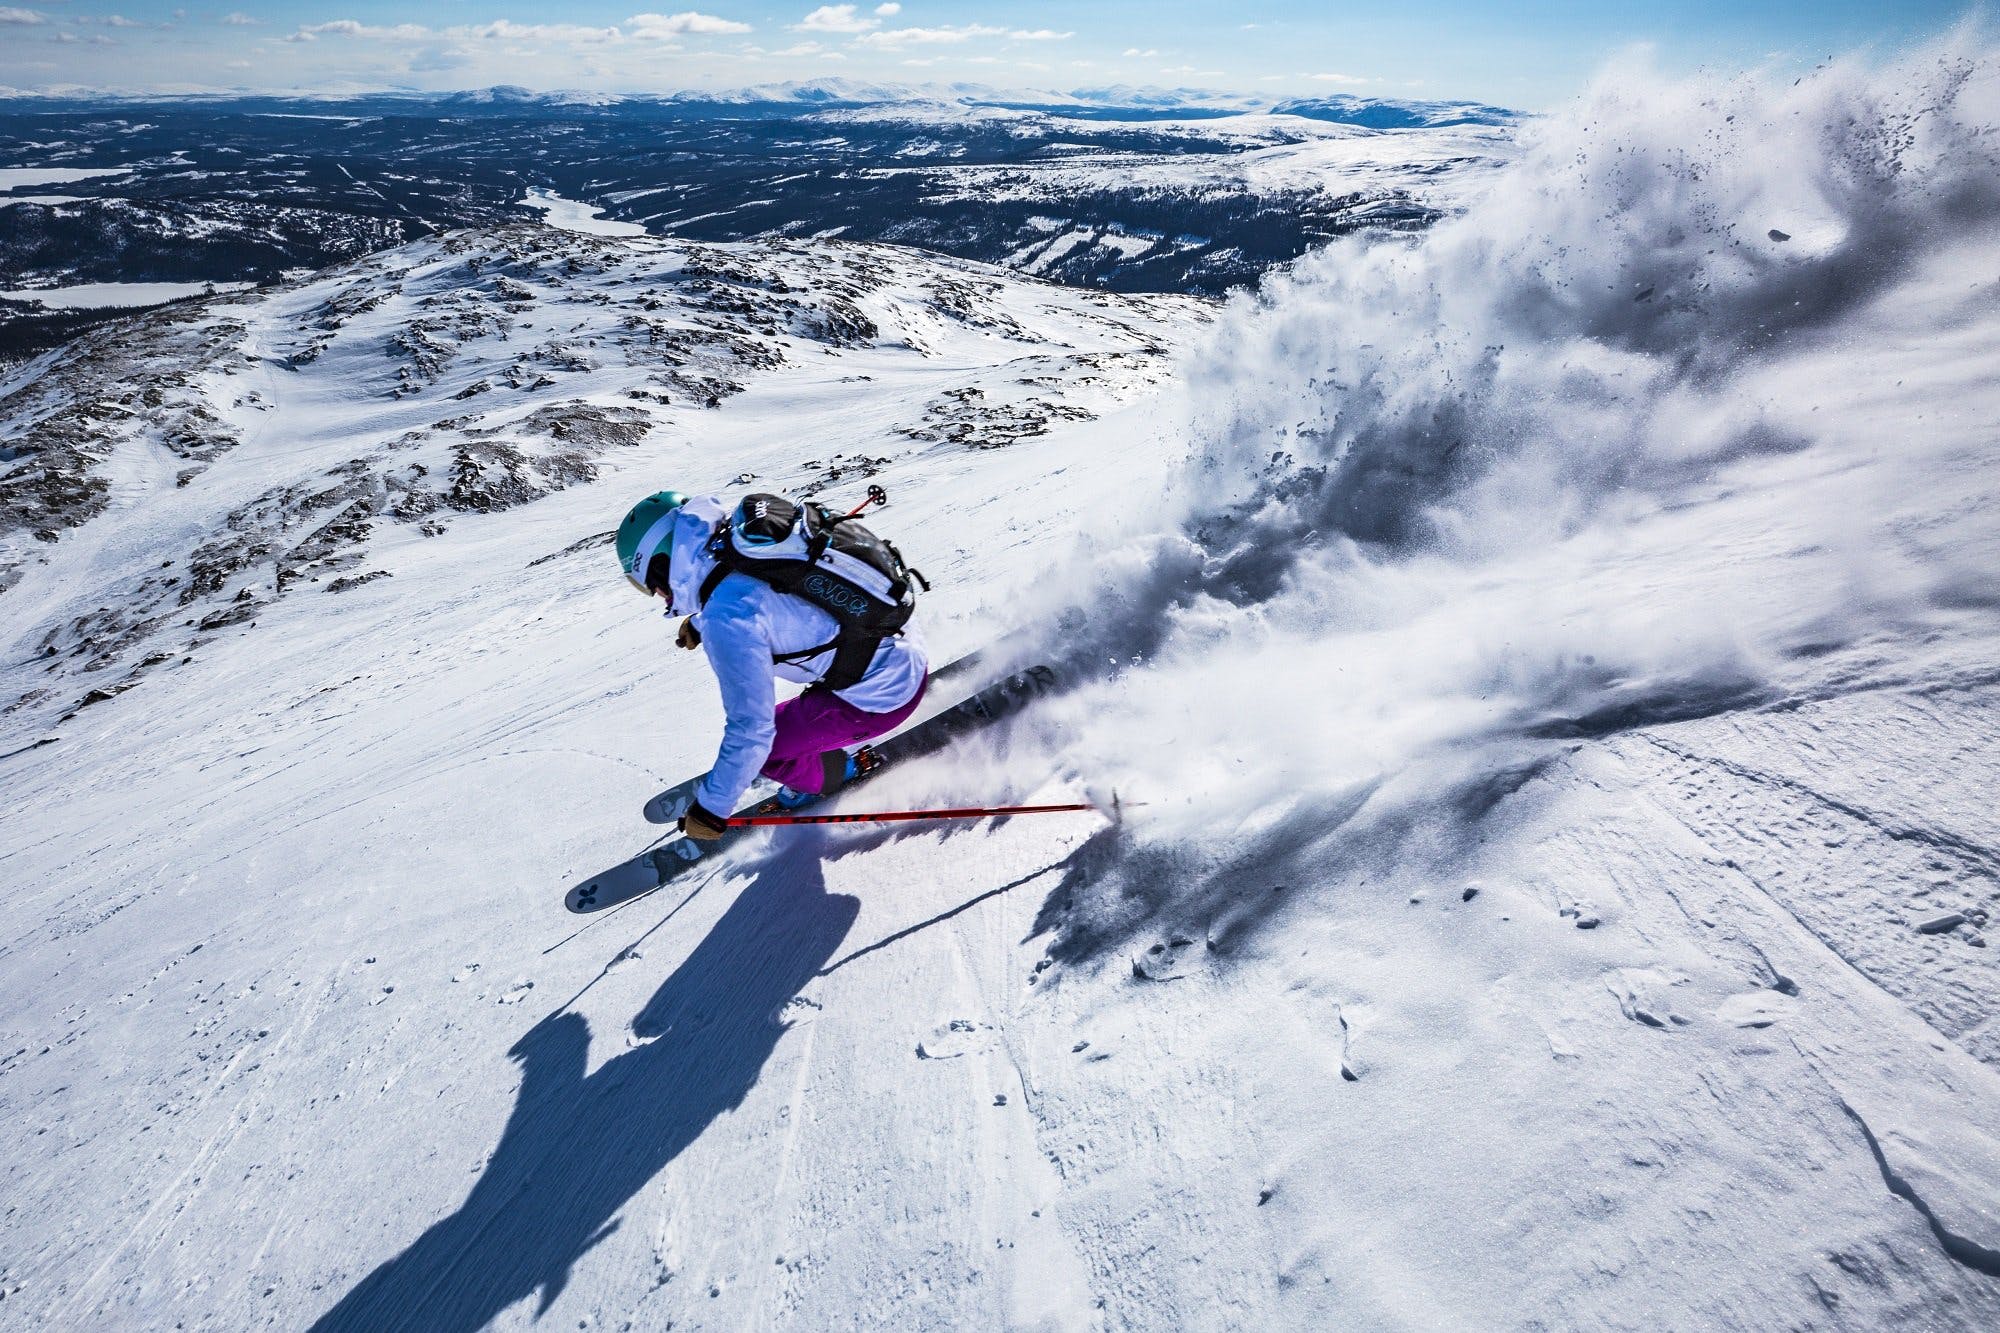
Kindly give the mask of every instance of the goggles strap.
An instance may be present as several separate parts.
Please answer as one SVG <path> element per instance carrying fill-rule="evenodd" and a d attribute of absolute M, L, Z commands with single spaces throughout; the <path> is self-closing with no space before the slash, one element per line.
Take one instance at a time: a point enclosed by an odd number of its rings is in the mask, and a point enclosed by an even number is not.
<path fill-rule="evenodd" d="M 677 507 L 668 511 L 655 521 L 640 538 L 626 572 L 628 577 L 650 592 L 646 579 L 647 570 L 653 556 L 666 537 L 679 512 Z"/>

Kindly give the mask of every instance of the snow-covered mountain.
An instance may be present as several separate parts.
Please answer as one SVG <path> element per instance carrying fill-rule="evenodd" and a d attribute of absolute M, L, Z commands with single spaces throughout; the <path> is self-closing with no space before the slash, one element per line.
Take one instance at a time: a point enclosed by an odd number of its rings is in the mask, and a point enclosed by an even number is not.
<path fill-rule="evenodd" d="M 453 101 L 490 103 L 510 101 L 565 105 L 590 101 L 603 105 L 655 102 L 683 103 L 890 106 L 902 103 L 945 103 L 969 108 L 1004 107 L 1052 111 L 1083 110 L 1112 113 L 1236 115 L 1273 112 L 1382 129 L 1439 127 L 1464 124 L 1507 125 L 1522 119 L 1517 111 L 1469 101 L 1368 97 L 1345 93 L 1318 97 L 1276 97 L 1208 88 L 1118 84 L 1057 91 L 1044 88 L 1005 88 L 973 82 L 890 83 L 834 77 L 770 83 L 719 90 L 692 90 L 660 96 L 550 92 L 495 88 L 447 95 Z"/>
<path fill-rule="evenodd" d="M 290 286 L 154 316 L 10 378 L 8 485 L 34 474 L 47 537 L 11 534 L 5 627 L 0 1014 L 0 1312 L 22 1327 L 1987 1328 L 2000 1321 L 2000 970 L 1984 932 L 2000 904 L 1999 601 L 2000 441 L 2000 56 L 1958 40 L 1877 71 L 1837 61 L 1801 80 L 1669 81 L 1624 68 L 1545 124 L 1462 212 L 1415 236 L 1347 239 L 1228 305 L 1058 289 L 994 269 L 827 241 L 716 247 L 516 229 L 423 242 Z M 883 774 L 849 808 L 1119 792 L 1126 812 L 883 831 L 774 831 L 664 893 L 586 923 L 557 906 L 567 885 L 645 847 L 640 802 L 709 762 L 720 716 L 712 682 L 611 569 L 603 535 L 639 493 L 769 485 L 844 498 L 870 479 L 892 494 L 877 521 L 938 583 L 924 609 L 940 658 L 981 643 L 1056 666 L 1064 692 L 939 762 Z M 221 582 L 176 606 L 210 543 L 229 553 Z M 63 718 L 92 679 L 126 688 Z"/>
<path fill-rule="evenodd" d="M 40 103 L 82 100 L 101 103 L 206 105 L 251 102 L 292 104 L 324 110 L 330 106 L 366 107 L 378 103 L 404 106 L 445 105 L 468 110 L 545 107 L 566 109 L 693 105 L 776 106 L 862 105 L 914 101 L 948 101 L 969 106 L 1088 107 L 1130 112 L 1191 111 L 1235 112 L 1269 110 L 1279 98 L 1211 89 L 1120 84 L 1064 91 L 1035 87 L 1004 87 L 968 81 L 897 82 L 831 76 L 720 88 L 695 88 L 657 94 L 573 89 L 538 90 L 514 84 L 438 93 L 405 91 L 303 93 L 292 95 L 237 93 L 135 93 L 75 86 L 40 92 L 0 87 L 0 98 Z M 1386 105 L 1435 106 L 1472 104 L 1403 103 L 1388 99 L 1349 99 Z"/>
<path fill-rule="evenodd" d="M 1519 114 L 1504 108 L 1463 101 L 1426 101 L 1377 98 L 1343 94 L 1319 98 L 1284 99 L 1268 108 L 1275 114 L 1298 116 L 1379 129 L 1439 128 L 1462 125 L 1506 126 L 1521 120 Z"/>
<path fill-rule="evenodd" d="M 807 80 L 783 81 L 716 90 L 692 90 L 672 94 L 663 100 L 692 104 L 798 104 L 808 106 L 843 105 L 878 105 L 911 102 L 946 103 L 964 106 L 994 106 L 1010 101 L 1029 101 L 1053 105 L 1079 102 L 1077 97 L 1051 92 L 1009 94 L 988 85 L 965 82 L 896 83 L 836 77 L 824 77 Z"/>
<path fill-rule="evenodd" d="M 96 333 L 0 382 L 0 480 L 11 502 L 0 516 L 0 589 L 9 590 L 13 629 L 36 628 L 6 650 L 42 664 L 0 711 L 36 717 L 104 700 L 302 592 L 334 594 L 395 573 L 399 557 L 454 527 L 599 478 L 694 449 L 743 413 L 730 400 L 827 380 L 880 405 L 886 371 L 917 387 L 887 415 L 871 410 L 868 453 L 785 440 L 787 463 L 766 483 L 804 492 L 856 481 L 934 451 L 1005 448 L 1066 421 L 1087 420 L 1159 376 L 1174 329 L 1200 317 L 1201 303 L 1184 297 L 1110 297 L 1018 280 L 1005 272 L 882 246 L 786 243 L 692 246 L 519 225 L 406 246 L 277 290 L 160 313 Z"/>

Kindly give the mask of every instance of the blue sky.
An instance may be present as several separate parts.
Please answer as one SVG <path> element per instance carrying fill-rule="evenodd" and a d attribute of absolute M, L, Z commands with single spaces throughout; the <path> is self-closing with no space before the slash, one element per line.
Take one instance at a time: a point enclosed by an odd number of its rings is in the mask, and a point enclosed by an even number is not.
<path fill-rule="evenodd" d="M 1072 89 L 1118 83 L 1201 87 L 1264 94 L 1354 93 L 1396 97 L 1468 98 L 1539 110 L 1574 94 L 1606 57 L 1635 44 L 1650 45 L 1662 67 L 1798 65 L 1867 45 L 1883 50 L 1947 27 L 1968 8 L 1963 0 L 1665 0 L 1649 4 L 1570 0 L 1482 3 L 1477 0 L 1268 0 L 1228 4 L 1125 0 L 912 0 L 834 5 L 704 0 L 698 9 L 645 9 L 644 2 L 535 4 L 440 0 L 421 6 L 384 0 L 311 0 L 231 6 L 33 0 L 0 7 L 0 86 L 23 89 L 348 91 L 390 88 L 453 89 L 508 83 L 540 88 L 664 91 L 832 76 L 894 82 L 972 81 L 1008 88 Z"/>

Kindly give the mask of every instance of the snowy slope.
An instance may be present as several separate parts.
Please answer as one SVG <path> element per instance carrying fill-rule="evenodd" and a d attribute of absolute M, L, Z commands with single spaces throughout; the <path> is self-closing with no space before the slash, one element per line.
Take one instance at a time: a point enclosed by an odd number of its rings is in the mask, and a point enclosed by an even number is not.
<path fill-rule="evenodd" d="M 1208 1285 L 1225 1267 L 1311 1322 L 1329 1310 L 1361 1326 L 1989 1327 L 2000 1295 L 2000 976 L 1983 927 L 2000 905 L 2000 843 L 1994 817 L 2000 406 L 2000 203 L 1991 129 L 2000 121 L 2000 62 L 1949 46 L 1877 75 L 1839 64 L 1796 86 L 1665 84 L 1621 69 L 1572 114 L 1538 130 L 1523 161 L 1468 213 L 1410 247 L 1334 248 L 1225 320 L 1191 390 L 1190 434 L 1208 444 L 1172 502 L 1180 523 L 1104 553 L 1106 603 L 1130 612 L 1083 628 L 1077 656 L 1147 661 L 1043 716 L 1049 752 L 1094 781 L 1180 801 L 1144 820 L 1040 919 L 1064 978 L 1092 966 L 1194 974 L 1143 1002 L 1151 1032 L 1174 1031 L 1172 1071 L 1091 1098 L 1090 1118 L 1135 1116 L 1190 1070 L 1215 1070 L 1218 1088 L 1164 1119 L 1229 1124 L 1227 1172 L 1238 1194 L 1270 1188 L 1274 1245 L 1252 1257 L 1216 1227 L 1182 1252 L 1233 1255 L 1192 1278 L 1142 1260 L 1158 1229 L 1093 1214 L 1119 1241 L 1100 1265 L 1209 1318 Z M 1228 1204 L 1222 1188 L 1185 1195 L 1179 1215 L 1215 1219 Z M 1127 1204 L 1151 1155 L 1135 1151 L 1110 1170 Z"/>
<path fill-rule="evenodd" d="M 1982 915 L 2000 909 L 2000 828 L 1995 828 L 2000 305 L 2000 62 L 1960 43 L 1879 72 L 1837 63 L 1792 87 L 1611 75 L 1582 106 L 1550 120 L 1467 213 L 1413 240 L 1338 245 L 1205 328 L 1189 302 L 1122 302 L 985 275 L 987 324 L 944 316 L 924 259 L 862 248 L 711 249 L 776 265 L 812 310 L 861 262 L 893 274 L 864 295 L 877 333 L 846 346 L 791 331 L 716 409 L 619 397 L 657 372 L 607 355 L 627 281 L 541 288 L 519 319 L 598 322 L 585 402 L 644 409 L 648 432 L 532 502 L 374 523 L 345 573 L 393 573 L 335 596 L 300 583 L 55 728 L 62 739 L 4 760 L 14 814 L 1 831 L 6 1219 L 0 1318 L 12 1326 L 395 1327 L 1985 1328 L 2000 1318 L 2000 1047 Z M 821 484 L 831 455 L 865 456 L 896 498 L 881 522 L 940 582 L 927 612 L 947 653 L 1013 624 L 1075 687 L 1004 734 L 866 789 L 867 805 L 1117 788 L 1138 807 L 1115 829 L 1092 817 L 765 838 L 661 896 L 584 924 L 556 906 L 568 883 L 644 846 L 638 802 L 706 761 L 717 722 L 713 688 L 588 543 L 652 485 Z M 415 309 L 366 311 L 295 371 L 274 350 L 366 269 L 193 316 L 243 324 L 273 407 L 180 489 L 181 458 L 134 433 L 103 450 L 104 508 L 22 562 L 5 606 L 10 698 L 59 680 L 6 719 L 32 741 L 82 682 L 20 653 L 162 560 L 257 497 L 355 456 L 467 445 L 434 401 L 516 363 L 484 332 L 413 382 L 388 347 Z M 987 451 L 957 413 L 1032 390 L 1093 412 Z M 456 255 L 418 247 L 378 269 L 409 302 L 481 287 Z M 687 247 L 590 238 L 586 271 L 674 267 Z M 492 385 L 496 426 L 572 389 Z M 730 312 L 680 296 L 649 316 L 692 324 Z M 524 466 L 576 447 L 517 432 Z"/>
<path fill-rule="evenodd" d="M 9 585 L 7 712 L 14 727 L 73 710 L 88 692 L 116 693 L 295 594 L 337 592 L 397 574 L 402 555 L 451 529 L 603 477 L 647 478 L 713 453 L 703 485 L 720 486 L 744 471 L 791 490 L 833 487 L 971 449 L 997 449 L 1096 414 L 1160 377 L 1167 329 L 1199 316 L 1200 303 L 1180 298 L 1112 298 L 1020 281 L 1000 271 L 878 246 L 789 244 L 701 246 L 523 226 L 405 247 L 268 294 L 199 305 L 96 334 L 0 385 L 1 484 L 15 500 L 0 520 L 0 588 Z M 800 427 L 793 416 L 819 395 L 854 428 Z M 575 540 L 605 536 L 617 513 Z"/>
<path fill-rule="evenodd" d="M 129 389 L 185 419 L 200 407 L 216 447 L 194 462 L 162 440 L 161 417 L 93 433 L 87 476 L 104 478 L 102 511 L 32 548 L 7 599 L 10 697 L 7 786 L 35 812 L 5 821 L 5 1097 L 10 1123 L 4 1320 L 146 1327 L 165 1322 L 299 1327 L 446 1212 L 502 1127 L 524 1031 L 621 954 L 626 920 L 543 955 L 578 922 L 559 907 L 569 881 L 647 844 L 639 802 L 708 759 L 721 722 L 713 682 L 612 570 L 607 533 L 633 498 L 664 485 L 720 491 L 738 480 L 853 499 L 873 479 L 893 497 L 882 524 L 939 585 L 926 613 L 940 655 L 981 643 L 1007 576 L 1036 562 L 1084 496 L 1119 486 L 1142 440 L 1119 415 L 1208 314 L 1201 302 L 1080 293 L 878 246 L 691 247 L 523 229 L 396 251 L 272 295 L 222 302 L 125 332 Z M 638 1044 L 641 1094 L 667 1116 L 628 1139 L 630 1104 L 606 1105 L 608 1171 L 639 1186 L 754 1082 L 805 947 L 827 946 L 830 917 L 804 907 L 792 934 L 710 936 L 727 964 L 700 1005 L 728 1010 L 700 1052 Z M 533 1209 L 521 1242 L 545 1250 L 480 1268 L 458 1299 L 483 1311 L 493 1287 L 568 1267 L 564 1221 Z M 40 373 L 30 403 L 89 403 L 108 389 L 114 347 L 98 344 Z M 644 417 L 636 440 L 522 430 L 545 405 Z M 522 457 L 466 478 L 465 505 L 451 504 L 453 458 L 498 425 Z M 657 987 L 676 960 L 642 945 L 591 996 Z M 145 581 L 211 547 L 222 579 L 194 596 Z M 531 1072 L 574 1031 L 574 1018 L 541 1025 L 520 1049 Z M 591 1232 L 625 1203 L 614 1187 L 579 1197 Z M 707 892 L 681 919 L 716 921 L 735 890 Z M 333 515 L 366 500 L 332 549 L 320 536 Z M 114 696 L 64 718 L 95 680 Z M 385 1143 L 424 1144 L 415 1161 L 382 1159 Z M 91 648 L 40 658 L 48 635 Z M 1008 1180 L 959 1178 L 1013 1200 Z M 968 1217 L 965 1251 L 990 1243 Z M 616 1275 L 601 1299 L 634 1296 Z"/>

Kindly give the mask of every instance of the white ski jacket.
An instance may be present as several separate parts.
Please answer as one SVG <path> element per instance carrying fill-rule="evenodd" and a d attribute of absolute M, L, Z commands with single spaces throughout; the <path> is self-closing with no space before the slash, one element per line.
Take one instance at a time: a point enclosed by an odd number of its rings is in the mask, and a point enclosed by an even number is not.
<path fill-rule="evenodd" d="M 705 608 L 699 606 L 699 590 L 716 564 L 705 548 L 717 525 L 728 520 L 731 509 L 714 496 L 691 499 L 677 512 L 669 570 L 672 615 L 691 615 L 719 684 L 725 716 L 724 735 L 714 765 L 695 791 L 701 807 L 722 817 L 731 814 L 768 759 L 775 733 L 776 681 L 810 684 L 831 667 L 832 651 L 795 663 L 775 663 L 773 657 L 830 642 L 839 630 L 835 618 L 800 598 L 787 595 L 750 576 L 735 573 L 721 580 Z M 899 635 L 883 641 L 863 679 L 836 695 L 866 712 L 892 712 L 913 699 L 928 672 L 928 654 L 913 620 Z"/>

